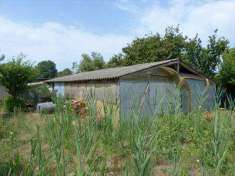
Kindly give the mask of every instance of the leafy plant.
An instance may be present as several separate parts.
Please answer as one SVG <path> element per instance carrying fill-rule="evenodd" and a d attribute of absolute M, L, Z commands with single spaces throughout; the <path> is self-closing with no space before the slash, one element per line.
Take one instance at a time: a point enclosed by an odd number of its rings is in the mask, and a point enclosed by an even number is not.
<path fill-rule="evenodd" d="M 10 96 L 6 98 L 5 101 L 5 107 L 7 112 L 13 112 L 19 110 L 24 110 L 25 108 L 25 104 L 24 100 L 23 100 L 20 98 L 14 98 L 11 96 Z"/>
<path fill-rule="evenodd" d="M 28 88 L 28 83 L 32 81 L 35 77 L 35 73 L 34 69 L 31 64 L 27 61 L 24 61 L 24 56 L 18 56 L 17 58 L 13 58 L 10 62 L 6 63 L 0 65 L 0 82 L 7 90 L 11 97 L 8 104 L 7 110 L 11 111 L 11 113 L 14 109 L 14 106 L 19 106 L 22 96 Z"/>

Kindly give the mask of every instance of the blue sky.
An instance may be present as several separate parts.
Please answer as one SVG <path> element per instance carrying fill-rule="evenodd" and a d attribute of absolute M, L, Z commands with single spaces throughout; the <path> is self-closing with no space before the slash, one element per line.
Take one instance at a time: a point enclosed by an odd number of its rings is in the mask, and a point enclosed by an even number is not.
<path fill-rule="evenodd" d="M 1 15 L 6 17 L 17 22 L 23 22 L 36 24 L 40 23 L 44 23 L 50 21 L 58 22 L 67 25 L 77 25 L 86 30 L 100 34 L 108 32 L 109 33 L 123 33 L 127 31 L 126 25 L 130 26 L 133 22 L 131 16 L 128 12 L 122 11 L 116 6 L 115 1 L 103 0 L 105 1 L 97 0 L 68 0 L 43 0 L 39 1 L 31 0 L 4 0 L 0 2 L 1 11 Z"/>
<path fill-rule="evenodd" d="M 193 37 L 197 32 L 206 45 L 207 36 L 213 33 L 214 29 L 219 28 L 219 35 L 223 35 L 230 40 L 230 45 L 235 47 L 235 0 L 222 0 L 218 1 L 208 0 L 171 0 L 167 1 L 147 0 L 42 0 L 38 1 L 34 0 L 0 0 L 0 53 L 4 53 L 8 57 L 14 56 L 22 52 L 33 62 L 36 63 L 42 60 L 50 59 L 56 62 L 57 66 L 60 70 L 66 67 L 71 67 L 73 61 L 79 62 L 81 53 L 89 53 L 93 51 L 99 52 L 104 55 L 106 61 L 114 54 L 120 52 L 122 47 L 126 46 L 129 43 L 136 37 L 140 37 L 149 32 L 162 34 L 167 26 L 179 24 L 183 34 Z"/>

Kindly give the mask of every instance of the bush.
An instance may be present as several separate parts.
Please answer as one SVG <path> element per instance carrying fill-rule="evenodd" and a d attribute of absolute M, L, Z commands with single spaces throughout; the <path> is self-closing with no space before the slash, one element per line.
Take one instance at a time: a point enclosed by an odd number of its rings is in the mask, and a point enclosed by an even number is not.
<path fill-rule="evenodd" d="M 12 96 L 6 99 L 6 110 L 10 112 L 13 112 L 15 108 L 16 109 L 22 108 L 24 104 L 22 100 L 22 97 L 25 92 L 27 92 L 28 88 L 29 88 L 28 83 L 33 81 L 36 73 L 34 68 L 31 63 L 27 62 L 29 61 L 24 61 L 24 56 L 18 56 L 17 58 L 13 58 L 12 60 L 7 63 L 5 63 L 0 65 L 0 81 L 1 85 L 5 87 L 7 90 L 7 92 Z"/>
<path fill-rule="evenodd" d="M 28 89 L 23 95 L 23 99 L 29 110 L 29 108 L 33 108 L 31 109 L 32 110 L 36 108 L 37 103 L 44 102 L 46 102 L 51 101 L 52 97 L 52 93 L 47 85 L 41 85 L 39 86 L 33 86 Z"/>
<path fill-rule="evenodd" d="M 25 105 L 24 101 L 22 99 L 18 98 L 14 98 L 10 96 L 7 98 L 6 97 L 5 104 L 5 108 L 7 112 L 14 112 L 18 110 L 24 110 L 26 106 Z"/>

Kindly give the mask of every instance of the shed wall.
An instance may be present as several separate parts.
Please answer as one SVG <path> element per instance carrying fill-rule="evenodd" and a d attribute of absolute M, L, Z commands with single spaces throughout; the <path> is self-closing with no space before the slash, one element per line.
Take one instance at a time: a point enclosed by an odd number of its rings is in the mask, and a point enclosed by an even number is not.
<path fill-rule="evenodd" d="M 211 83 L 207 92 L 207 97 L 206 101 L 204 105 L 206 108 L 206 110 L 210 111 L 215 107 L 216 101 L 216 95 L 217 97 L 216 89 L 216 85 L 215 83 Z"/>
<path fill-rule="evenodd" d="M 176 84 L 172 81 L 171 81 L 166 77 L 155 77 L 155 79 L 138 79 L 132 80 L 130 79 L 120 80 L 119 86 L 120 90 L 120 109 L 121 117 L 127 118 L 133 114 L 140 116 L 153 116 L 160 113 L 168 113 L 177 111 L 180 106 L 180 90 L 176 89 Z"/>
<path fill-rule="evenodd" d="M 118 80 L 101 80 L 81 82 L 73 82 L 55 83 L 54 88 L 60 94 L 70 98 L 82 98 L 84 99 L 91 94 L 95 99 L 112 103 L 120 103 L 120 113 L 121 117 L 129 117 L 133 112 L 139 116 L 152 116 L 161 113 L 173 113 L 182 110 L 185 112 L 196 109 L 200 106 L 207 110 L 211 110 L 214 106 L 216 90 L 215 86 L 212 82 L 207 90 L 205 90 L 206 86 L 205 82 L 202 77 L 199 79 L 186 78 L 190 90 L 183 89 L 179 90 L 174 81 L 164 70 L 155 67 L 136 72 L 122 77 Z"/>
<path fill-rule="evenodd" d="M 64 93 L 65 97 L 74 98 L 85 98 L 88 96 L 95 96 L 93 97 L 97 100 L 112 102 L 116 102 L 117 100 L 117 81 L 101 81 L 103 80 L 99 81 L 79 82 L 64 83 Z"/>
<path fill-rule="evenodd" d="M 204 109 L 209 111 L 210 110 L 214 107 L 216 99 L 216 87 L 215 83 L 211 82 L 210 83 L 209 87 L 207 89 L 205 81 L 201 80 L 191 79 L 187 79 L 187 81 L 189 85 L 191 90 L 192 102 L 192 110 L 195 110 L 199 108 L 200 107 Z"/>

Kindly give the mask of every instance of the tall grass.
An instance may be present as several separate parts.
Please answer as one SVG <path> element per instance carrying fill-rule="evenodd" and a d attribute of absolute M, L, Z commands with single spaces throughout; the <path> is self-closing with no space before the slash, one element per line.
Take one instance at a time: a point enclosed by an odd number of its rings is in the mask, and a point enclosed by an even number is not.
<path fill-rule="evenodd" d="M 180 111 L 180 104 L 170 107 L 176 109 L 171 109 L 171 113 L 164 114 L 160 113 L 155 113 L 150 117 L 144 117 L 134 112 L 126 119 L 122 119 L 119 123 L 119 127 L 114 127 L 113 122 L 114 118 L 117 114 L 117 107 L 103 102 L 103 118 L 97 118 L 98 114 L 97 112 L 96 101 L 92 95 L 87 97 L 87 103 L 88 109 L 86 118 L 82 118 L 72 112 L 70 103 L 64 104 L 63 98 L 55 99 L 57 106 L 55 114 L 44 114 L 42 119 L 46 121 L 44 125 L 40 126 L 32 124 L 35 128 L 31 132 L 31 139 L 22 142 L 20 139 L 20 130 L 28 131 L 24 124 L 28 123 L 23 119 L 17 126 L 10 120 L 6 120 L 0 119 L 0 175 L 58 175 L 62 176 L 67 175 L 137 175 L 141 176 L 152 175 L 234 175 L 235 171 L 235 143 L 234 136 L 235 132 L 233 103 L 231 101 L 231 106 L 230 110 L 220 110 L 218 103 L 211 114 L 209 119 L 205 117 L 203 110 L 199 108 L 191 113 L 185 114 Z M 21 150 L 21 145 L 28 145 L 30 149 L 28 157 Z"/>

